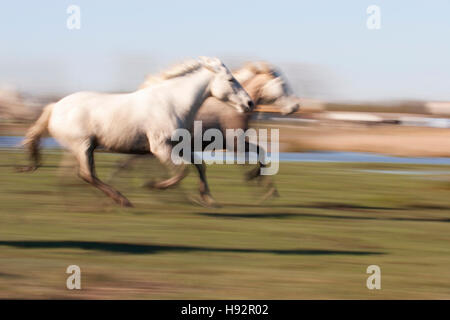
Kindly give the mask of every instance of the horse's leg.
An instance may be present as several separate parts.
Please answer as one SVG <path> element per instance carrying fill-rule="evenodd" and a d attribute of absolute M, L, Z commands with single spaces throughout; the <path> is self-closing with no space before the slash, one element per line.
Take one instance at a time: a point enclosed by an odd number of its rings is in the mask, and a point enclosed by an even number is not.
<path fill-rule="evenodd" d="M 195 157 L 194 153 L 192 153 L 191 158 L 191 163 L 193 163 L 198 172 L 200 180 L 199 189 L 200 195 L 203 202 L 205 204 L 208 206 L 218 206 L 218 205 L 215 199 L 211 195 L 209 187 L 206 176 L 206 166 L 203 160 L 201 164 L 199 164 L 195 163 L 194 158 Z"/>
<path fill-rule="evenodd" d="M 119 161 L 115 169 L 109 176 L 109 177 L 106 181 L 110 182 L 120 173 L 125 170 L 129 169 L 134 163 L 136 161 L 142 157 L 143 157 L 143 155 L 135 154 L 136 155 L 127 156 L 127 158 L 123 161 Z"/>
<path fill-rule="evenodd" d="M 247 139 L 243 142 L 245 143 L 244 148 L 244 153 L 249 153 L 251 149 L 252 151 L 256 151 L 257 155 L 258 162 L 255 168 L 251 169 L 250 171 L 245 174 L 246 180 L 249 181 L 261 176 L 261 168 L 265 166 L 261 161 L 261 156 L 264 162 L 265 156 L 265 150 L 257 144 L 251 143 Z M 232 152 L 237 155 L 238 153 L 238 139 L 236 138 L 234 139 L 234 143 L 230 145 L 228 142 L 228 145 L 224 137 L 224 145 L 226 145 L 226 150 Z M 245 161 L 250 160 L 246 158 Z"/>
<path fill-rule="evenodd" d="M 272 178 L 268 176 L 261 176 L 261 169 L 267 166 L 264 163 L 266 159 L 266 150 L 262 147 L 257 144 L 256 145 L 250 142 L 245 141 L 245 152 L 250 152 L 250 150 L 256 150 L 258 162 L 257 166 L 246 173 L 246 179 L 249 181 L 254 179 L 259 178 L 261 184 L 269 190 L 265 194 L 262 199 L 264 200 L 272 196 L 278 197 L 279 195 Z"/>
<path fill-rule="evenodd" d="M 246 179 L 250 181 L 261 176 L 261 168 L 265 168 L 264 162 L 266 157 L 266 153 L 265 149 L 256 144 L 249 142 L 246 139 L 245 144 L 245 152 L 250 152 L 250 150 L 255 150 L 257 155 L 258 162 L 255 168 L 252 169 L 246 173 Z"/>
<path fill-rule="evenodd" d="M 167 143 L 162 144 L 152 148 L 151 153 L 156 156 L 161 163 L 166 166 L 168 170 L 171 177 L 167 179 L 159 181 L 150 181 L 145 184 L 146 187 L 160 189 L 166 189 L 173 186 L 177 185 L 187 174 L 187 168 L 184 163 L 177 165 L 172 162 L 171 156 L 172 146 Z"/>
<path fill-rule="evenodd" d="M 168 168 L 169 173 L 172 175 L 170 178 L 164 180 L 158 181 L 150 181 L 144 184 L 144 186 L 149 188 L 164 189 L 177 185 L 187 174 L 187 167 L 184 165 L 180 165 L 179 169 L 174 167 L 174 166 L 169 165 L 165 163 L 165 164 Z"/>
<path fill-rule="evenodd" d="M 96 146 L 93 141 L 89 141 L 89 142 L 85 144 L 76 152 L 76 156 L 79 164 L 79 176 L 85 181 L 104 192 L 108 196 L 114 200 L 114 201 L 122 206 L 127 207 L 132 207 L 131 202 L 118 191 L 112 187 L 103 182 L 96 176 L 94 162 L 94 151 Z"/>
<path fill-rule="evenodd" d="M 73 154 L 67 151 L 64 151 L 61 158 L 58 169 L 57 174 L 59 180 L 62 184 L 66 180 L 68 175 L 71 173 L 73 174 L 73 170 L 76 166 L 77 165 L 76 160 Z"/>
<path fill-rule="evenodd" d="M 163 145 L 152 149 L 152 153 L 165 165 L 172 174 L 172 176 L 168 179 L 157 182 L 151 182 L 146 184 L 147 187 L 155 188 L 160 189 L 165 189 L 175 185 L 179 183 L 187 174 L 187 168 L 185 164 L 175 165 L 171 159 L 171 153 L 172 147 L 169 145 Z M 189 160 L 196 168 L 199 174 L 200 180 L 199 192 L 204 205 L 211 206 L 216 204 L 216 202 L 211 195 L 210 192 L 206 177 L 206 167 L 203 161 L 199 164 L 195 163 L 195 153 L 192 152 Z"/>

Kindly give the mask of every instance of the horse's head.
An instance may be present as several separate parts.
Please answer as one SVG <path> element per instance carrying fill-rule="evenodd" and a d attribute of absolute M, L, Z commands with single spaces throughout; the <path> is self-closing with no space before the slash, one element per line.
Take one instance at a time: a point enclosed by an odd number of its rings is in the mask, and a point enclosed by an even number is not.
<path fill-rule="evenodd" d="M 265 83 L 262 87 L 260 93 L 260 104 L 274 104 L 280 107 L 280 111 L 283 115 L 287 115 L 295 112 L 300 108 L 299 102 L 297 97 L 292 94 L 290 89 L 287 84 L 282 77 L 278 76 Z"/>
<path fill-rule="evenodd" d="M 273 104 L 279 107 L 282 114 L 287 115 L 293 113 L 298 110 L 300 106 L 298 98 L 293 95 L 289 86 L 278 71 L 270 65 L 264 62 L 257 62 L 248 64 L 244 67 L 252 72 L 255 75 L 246 82 L 246 88 L 248 86 L 252 88 L 249 92 L 254 92 L 254 96 L 252 96 L 257 104 Z"/>
<path fill-rule="evenodd" d="M 200 57 L 200 63 L 207 69 L 214 73 L 214 77 L 210 83 L 210 91 L 212 96 L 227 103 L 233 107 L 239 112 L 247 112 L 252 110 L 254 105 L 253 101 L 238 81 L 234 77 L 227 67 L 218 58 Z"/>

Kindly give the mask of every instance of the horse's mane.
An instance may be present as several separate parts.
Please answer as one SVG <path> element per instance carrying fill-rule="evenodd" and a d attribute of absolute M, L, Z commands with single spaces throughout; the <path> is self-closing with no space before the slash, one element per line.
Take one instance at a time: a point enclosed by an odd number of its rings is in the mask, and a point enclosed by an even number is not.
<path fill-rule="evenodd" d="M 167 79 L 171 79 L 176 77 L 183 76 L 194 71 L 198 70 L 202 65 L 201 63 L 195 60 L 188 60 L 173 66 L 173 67 L 167 70 L 162 72 L 160 75 L 161 78 L 165 80 Z"/>
<path fill-rule="evenodd" d="M 244 69 L 248 69 L 249 70 L 255 74 L 266 74 L 271 75 L 275 77 L 279 77 L 280 75 L 279 71 L 272 65 L 267 62 L 263 61 L 257 61 L 253 62 L 247 62 L 240 70 Z"/>
<path fill-rule="evenodd" d="M 145 88 L 169 79 L 170 79 L 186 75 L 201 68 L 202 64 L 196 60 L 191 59 L 175 65 L 167 70 L 162 72 L 157 75 L 148 75 L 145 80 L 141 85 L 140 88 Z M 240 69 L 236 70 L 236 72 L 240 72 L 246 69 L 257 75 L 266 74 L 275 77 L 280 77 L 281 75 L 277 69 L 272 65 L 264 61 L 257 61 L 255 62 L 248 62 Z"/>
<path fill-rule="evenodd" d="M 157 75 L 151 75 L 147 76 L 144 82 L 139 88 L 144 88 L 163 81 L 166 80 L 186 75 L 199 69 L 203 66 L 201 63 L 195 60 L 187 60 L 183 62 L 175 65 L 171 67 L 167 70 L 162 72 Z"/>

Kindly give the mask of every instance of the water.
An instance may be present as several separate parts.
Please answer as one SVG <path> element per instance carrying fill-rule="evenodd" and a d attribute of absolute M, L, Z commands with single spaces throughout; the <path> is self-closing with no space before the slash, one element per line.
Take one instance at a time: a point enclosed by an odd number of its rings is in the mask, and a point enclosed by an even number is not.
<path fill-rule="evenodd" d="M 408 170 L 356 170 L 360 172 L 371 173 L 389 174 L 400 175 L 436 175 L 440 176 L 445 175 L 450 175 L 450 171 L 424 170 L 414 170 L 416 171 Z"/>
<path fill-rule="evenodd" d="M 355 162 L 378 163 L 387 163 L 410 164 L 421 164 L 444 165 L 450 165 L 450 158 L 413 157 L 401 157 L 389 156 L 372 153 L 350 152 L 316 152 L 294 153 L 286 153 L 280 153 L 280 161 L 287 162 Z"/>
<path fill-rule="evenodd" d="M 300 153 L 294 152 L 281 152 L 279 161 L 284 162 L 354 162 L 377 163 L 419 164 L 444 165 L 450 165 L 450 158 L 413 157 L 397 157 L 371 153 L 351 152 L 304 152 Z M 19 136 L 0 136 L 0 148 L 19 148 L 23 138 Z M 45 138 L 41 140 L 41 146 L 44 148 L 60 148 L 59 144 L 52 138 Z"/>
<path fill-rule="evenodd" d="M 19 148 L 24 138 L 25 137 L 17 136 L 0 136 L 0 148 Z M 41 146 L 44 148 L 60 148 L 60 146 L 56 141 L 55 139 L 51 138 L 44 138 L 42 139 L 41 140 Z"/>

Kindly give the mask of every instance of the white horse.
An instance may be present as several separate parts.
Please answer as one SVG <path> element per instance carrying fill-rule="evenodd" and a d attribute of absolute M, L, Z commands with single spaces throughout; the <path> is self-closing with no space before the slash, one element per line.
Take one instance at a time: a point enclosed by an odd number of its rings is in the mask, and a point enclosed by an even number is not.
<path fill-rule="evenodd" d="M 289 115 L 297 111 L 300 107 L 298 98 L 294 96 L 287 82 L 278 70 L 272 65 L 263 61 L 247 62 L 243 67 L 233 72 L 233 76 L 238 80 L 254 102 L 255 106 L 260 105 L 271 105 L 273 110 L 276 110 L 284 115 Z M 222 133 L 223 139 L 223 146 L 229 146 L 225 139 L 227 129 L 242 129 L 244 132 L 249 129 L 249 122 L 251 118 L 258 110 L 251 109 L 251 112 L 244 113 L 240 113 L 234 109 L 226 107 L 226 103 L 213 97 L 209 97 L 200 108 L 196 116 L 196 120 L 202 122 L 202 137 L 208 129 L 219 129 Z M 245 175 L 248 181 L 257 178 L 261 178 L 261 169 L 266 165 L 260 160 L 265 159 L 266 150 L 258 145 L 254 145 L 245 138 L 245 153 L 253 149 L 258 155 L 258 165 Z M 273 195 L 279 195 L 271 178 L 266 176 L 263 183 L 268 189 L 263 199 L 267 198 Z M 165 80 L 158 75 L 149 75 L 140 87 L 143 88 L 155 85 Z M 137 159 L 141 157 L 136 155 L 131 157 L 121 164 L 112 176 L 131 165 Z M 210 141 L 203 141 L 202 150 L 195 151 L 203 151 L 210 143 Z M 237 143 L 234 143 L 234 150 L 228 150 L 237 152 Z M 149 182 L 148 185 L 153 187 L 153 183 Z M 196 146 L 192 144 L 192 149 Z"/>
<path fill-rule="evenodd" d="M 112 187 L 99 180 L 95 173 L 93 152 L 98 146 L 113 152 L 140 154 L 153 153 L 174 175 L 170 178 L 157 184 L 157 188 L 166 188 L 177 183 L 185 176 L 185 165 L 176 166 L 171 160 L 172 144 L 171 137 L 177 128 L 191 129 L 197 111 L 206 99 L 211 96 L 225 102 L 240 112 L 245 112 L 253 109 L 253 101 L 227 68 L 219 59 L 202 57 L 197 61 L 190 61 L 179 65 L 159 76 L 165 80 L 155 85 L 125 94 L 107 94 L 91 92 L 81 92 L 70 95 L 55 103 L 47 106 L 40 117 L 27 133 L 24 143 L 31 153 L 33 164 L 23 171 L 35 170 L 40 164 L 39 149 L 39 139 L 46 130 L 62 145 L 75 155 L 79 166 L 79 174 L 82 179 L 98 188 L 122 206 L 131 206 L 129 200 Z M 202 165 L 195 165 L 200 175 L 200 192 L 204 202 L 212 201 Z"/>

